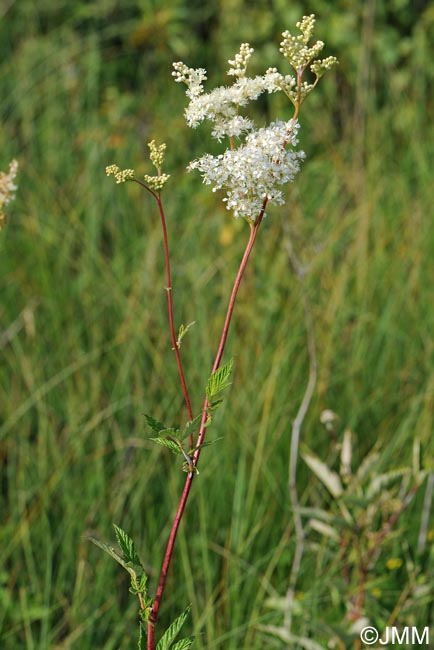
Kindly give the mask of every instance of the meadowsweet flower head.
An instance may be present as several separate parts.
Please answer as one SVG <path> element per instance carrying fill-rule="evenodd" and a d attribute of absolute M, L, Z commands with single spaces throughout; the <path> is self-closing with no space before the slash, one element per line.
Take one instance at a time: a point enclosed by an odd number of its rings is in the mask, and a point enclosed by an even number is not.
<path fill-rule="evenodd" d="M 0 231 L 6 223 L 6 216 L 2 208 L 14 199 L 17 186 L 14 182 L 18 171 L 18 164 L 16 160 L 12 160 L 9 166 L 9 173 L 0 172 Z"/>
<path fill-rule="evenodd" d="M 198 169 L 202 173 L 204 183 L 213 186 L 213 191 L 224 189 L 228 192 L 223 200 L 227 209 L 233 211 L 235 217 L 241 217 L 253 223 L 261 211 L 265 198 L 271 203 L 282 205 L 284 201 L 283 193 L 279 187 L 293 180 L 300 167 L 300 162 L 304 157 L 304 153 L 291 150 L 287 148 L 291 143 L 294 147 L 297 143 L 298 122 L 291 120 L 287 122 L 275 121 L 267 127 L 258 129 L 248 135 L 244 144 L 235 149 L 228 149 L 222 154 L 215 156 L 207 154 L 189 164 L 188 170 Z"/>
<path fill-rule="evenodd" d="M 228 75 L 235 78 L 232 85 L 218 87 L 208 92 L 204 91 L 203 83 L 207 78 L 204 68 L 191 69 L 181 62 L 173 63 L 175 81 L 186 83 L 189 103 L 185 111 L 185 118 L 190 127 L 195 128 L 206 119 L 213 124 L 211 135 L 219 141 L 228 138 L 230 147 L 222 154 L 215 156 L 207 154 L 190 163 L 188 170 L 196 169 L 203 175 L 203 183 L 212 185 L 213 191 L 226 189 L 226 196 L 223 200 L 236 217 L 242 217 L 250 222 L 254 222 L 267 202 L 278 204 L 285 203 L 281 186 L 293 180 L 300 167 L 300 162 L 304 157 L 304 152 L 296 151 L 298 124 L 296 118 L 301 104 L 314 87 L 322 74 L 336 63 L 336 58 L 330 57 L 321 61 L 316 58 L 325 45 L 321 40 L 308 47 L 313 31 L 316 18 L 312 15 L 303 17 L 297 26 L 301 33 L 295 37 L 288 31 L 284 32 L 280 50 L 296 72 L 295 76 L 281 73 L 275 68 L 270 68 L 262 75 L 247 77 L 246 70 L 253 51 L 248 43 L 241 44 L 239 51 L 229 63 Z M 264 93 L 273 93 L 279 91 L 284 92 L 295 106 L 294 119 L 284 122 L 278 120 L 265 127 L 257 128 L 252 119 L 241 114 L 243 108 Z M 303 73 L 308 65 L 317 78 L 312 84 L 302 80 Z"/>

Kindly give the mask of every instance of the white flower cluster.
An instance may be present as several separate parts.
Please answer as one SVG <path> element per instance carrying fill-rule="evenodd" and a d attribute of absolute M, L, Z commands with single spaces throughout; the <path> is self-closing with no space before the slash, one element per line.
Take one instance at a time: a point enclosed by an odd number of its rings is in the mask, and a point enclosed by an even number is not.
<path fill-rule="evenodd" d="M 267 71 L 265 75 L 252 78 L 246 77 L 240 77 L 231 87 L 219 87 L 208 93 L 198 92 L 198 76 L 188 75 L 178 75 L 176 69 L 174 74 L 177 82 L 184 81 L 188 86 L 187 95 L 191 101 L 186 109 L 185 115 L 188 125 L 195 128 L 206 118 L 216 123 L 216 127 L 212 134 L 220 141 L 224 137 L 238 137 L 243 133 L 253 128 L 253 123 L 246 118 L 240 117 L 238 113 L 240 107 L 246 106 L 248 102 L 256 100 L 264 91 L 271 93 L 280 89 L 276 83 L 276 76 L 274 71 Z"/>
<path fill-rule="evenodd" d="M 0 172 L 0 231 L 6 221 L 6 216 L 3 210 L 4 206 L 14 199 L 17 186 L 14 181 L 15 181 L 18 171 L 18 162 L 13 159 L 9 166 L 9 173 Z"/>
<path fill-rule="evenodd" d="M 213 122 L 212 136 L 219 141 L 228 136 L 232 146 L 222 154 L 215 156 L 207 154 L 189 164 L 188 170 L 198 169 L 202 174 L 204 183 L 213 185 L 213 191 L 224 189 L 228 192 L 224 199 L 227 209 L 233 211 L 234 215 L 254 222 L 260 213 L 265 199 L 271 203 L 284 204 L 283 192 L 277 187 L 293 180 L 300 167 L 298 161 L 304 157 L 303 152 L 295 152 L 287 149 L 288 144 L 295 146 L 298 123 L 293 121 L 272 123 L 266 128 L 255 129 L 253 121 L 239 114 L 239 109 L 266 92 L 270 93 L 291 88 L 297 83 L 292 76 L 283 77 L 274 67 L 267 70 L 263 76 L 245 77 L 247 63 L 253 51 L 247 43 L 241 45 L 239 54 L 228 63 L 232 66 L 228 73 L 238 78 L 231 87 L 219 87 L 208 93 L 203 92 L 202 81 L 207 77 L 204 69 L 193 71 L 180 62 L 173 65 L 175 81 L 187 83 L 187 96 L 191 99 L 185 113 L 187 123 L 195 129 L 205 118 Z M 246 134 L 245 143 L 233 149 L 233 140 Z"/>
<path fill-rule="evenodd" d="M 229 149 L 217 156 L 207 154 L 189 165 L 189 170 L 198 169 L 203 176 L 204 184 L 213 184 L 213 191 L 224 188 L 228 191 L 225 199 L 227 209 L 233 211 L 235 217 L 241 217 L 254 222 L 263 208 L 264 200 L 280 205 L 284 203 L 283 192 L 277 187 L 293 180 L 300 167 L 299 161 L 304 158 L 304 153 L 286 149 L 288 143 L 294 146 L 298 143 L 296 137 L 299 126 L 296 121 L 285 122 L 277 121 L 264 128 L 254 131 L 247 136 L 245 143 L 236 149 Z"/>
<path fill-rule="evenodd" d="M 276 68 L 269 68 L 262 76 L 246 77 L 246 70 L 253 50 L 248 43 L 243 43 L 234 58 L 229 60 L 228 75 L 235 77 L 234 83 L 228 87 L 219 87 L 207 93 L 203 90 L 203 82 L 207 79 L 206 70 L 189 68 L 182 62 L 173 63 L 175 81 L 186 84 L 189 103 L 185 111 L 186 122 L 195 129 L 206 118 L 213 123 L 212 136 L 219 141 L 229 137 L 230 148 L 218 156 L 207 154 L 189 164 L 189 170 L 198 169 L 203 176 L 204 183 L 213 185 L 213 190 L 224 189 L 228 192 L 224 200 L 228 209 L 233 210 L 235 216 L 254 222 L 263 209 L 264 201 L 279 204 L 284 203 L 283 194 L 279 186 L 293 180 L 300 167 L 300 160 L 304 158 L 304 153 L 291 150 L 297 143 L 298 122 L 292 120 L 286 123 L 278 121 L 258 130 L 251 119 L 240 115 L 240 110 L 263 93 L 284 92 L 294 105 L 296 117 L 302 102 L 313 89 L 321 75 L 336 63 L 334 56 L 323 60 L 315 60 L 324 45 L 320 40 L 308 47 L 314 29 L 315 19 L 312 14 L 296 24 L 301 33 L 294 37 L 288 31 L 284 32 L 280 50 L 296 71 L 296 77 L 280 74 Z M 302 81 L 303 72 L 309 64 L 317 79 L 312 83 Z M 235 140 L 245 136 L 245 142 L 235 149 Z"/>

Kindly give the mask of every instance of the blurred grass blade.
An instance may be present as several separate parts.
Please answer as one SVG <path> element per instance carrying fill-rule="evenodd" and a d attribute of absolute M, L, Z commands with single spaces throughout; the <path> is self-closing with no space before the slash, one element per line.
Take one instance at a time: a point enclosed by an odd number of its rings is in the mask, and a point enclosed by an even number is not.
<path fill-rule="evenodd" d="M 343 492 L 342 484 L 337 473 L 329 469 L 326 464 L 321 461 L 318 457 L 308 453 L 301 453 L 302 457 L 306 463 L 313 472 L 334 497 L 340 497 Z"/>

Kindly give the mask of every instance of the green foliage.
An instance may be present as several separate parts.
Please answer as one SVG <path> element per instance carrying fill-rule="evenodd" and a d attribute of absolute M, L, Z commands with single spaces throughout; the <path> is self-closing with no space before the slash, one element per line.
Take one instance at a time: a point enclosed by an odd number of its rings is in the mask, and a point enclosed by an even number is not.
<path fill-rule="evenodd" d="M 189 605 L 183 613 L 178 616 L 165 632 L 162 636 L 157 645 L 156 650 L 168 650 L 176 647 L 180 650 L 184 650 L 184 648 L 189 648 L 193 641 L 193 639 L 184 639 L 173 646 L 174 641 L 178 635 L 186 620 L 191 610 L 191 606 Z"/>
<path fill-rule="evenodd" d="M 212 402 L 212 398 L 222 391 L 229 387 L 230 383 L 229 379 L 232 372 L 233 364 L 233 359 L 230 359 L 227 363 L 216 370 L 210 377 L 207 384 L 206 390 L 206 394 L 209 401 Z"/>
<path fill-rule="evenodd" d="M 145 417 L 149 426 L 154 432 L 159 433 L 167 429 L 167 427 L 163 424 L 151 416 L 145 413 Z"/>
<path fill-rule="evenodd" d="M 131 574 L 135 574 L 134 569 L 127 565 L 129 561 L 125 559 L 116 552 L 114 548 L 103 542 L 91 536 L 90 535 L 89 540 L 90 541 L 110 556 Z"/>
<path fill-rule="evenodd" d="M 187 638 L 180 640 L 173 645 L 171 646 L 172 650 L 188 650 L 188 648 L 190 648 L 194 641 L 194 637 L 187 637 Z"/>
<path fill-rule="evenodd" d="M 195 321 L 190 322 L 186 327 L 182 323 L 179 327 L 177 339 L 177 345 L 178 349 L 181 348 L 182 340 L 189 330 L 195 323 Z"/>
<path fill-rule="evenodd" d="M 146 650 L 147 642 L 147 629 L 145 625 L 146 624 L 140 623 L 139 626 L 138 650 Z"/>
<path fill-rule="evenodd" d="M 191 421 L 187 422 L 187 423 L 182 431 L 179 435 L 180 440 L 183 440 L 193 434 L 202 417 L 202 414 L 198 414 L 198 415 L 194 417 Z"/>
<path fill-rule="evenodd" d="M 121 528 L 114 524 L 115 533 L 119 545 L 122 551 L 124 559 L 127 563 L 132 563 L 133 565 L 142 566 L 136 550 L 135 545 L 133 541 Z"/>
<path fill-rule="evenodd" d="M 151 440 L 156 443 L 160 445 L 164 446 L 170 449 L 173 453 L 182 455 L 182 447 L 178 442 L 178 441 L 168 438 L 156 437 L 151 438 Z"/>
<path fill-rule="evenodd" d="M 91 536 L 89 538 L 90 541 L 114 559 L 129 573 L 131 581 L 129 591 L 131 594 L 139 598 L 140 606 L 140 615 L 141 619 L 144 623 L 148 622 L 153 603 L 153 599 L 147 596 L 147 587 L 148 577 L 137 553 L 134 541 L 129 536 L 125 531 L 118 526 L 114 524 L 115 533 L 119 545 L 122 551 L 122 557 L 111 547 L 107 544 Z M 139 649 L 144 646 L 145 640 L 144 634 L 145 628 L 141 621 L 139 627 L 139 636 L 138 645 Z"/>

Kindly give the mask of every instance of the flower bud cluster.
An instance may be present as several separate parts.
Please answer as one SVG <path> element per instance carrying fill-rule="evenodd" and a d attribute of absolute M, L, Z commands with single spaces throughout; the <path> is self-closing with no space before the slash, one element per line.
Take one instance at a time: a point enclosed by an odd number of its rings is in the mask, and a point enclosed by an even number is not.
<path fill-rule="evenodd" d="M 254 50 L 250 46 L 247 42 L 240 45 L 240 52 L 236 54 L 234 60 L 229 60 L 228 63 L 233 67 L 228 70 L 227 74 L 238 77 L 245 77 L 248 62 Z"/>
<path fill-rule="evenodd" d="M 9 173 L 0 172 L 0 231 L 6 222 L 6 216 L 2 208 L 14 199 L 17 186 L 14 182 L 18 171 L 18 162 L 13 159 L 9 166 Z"/>
<path fill-rule="evenodd" d="M 127 182 L 125 181 L 134 179 L 135 173 L 133 169 L 129 169 L 121 170 L 117 165 L 113 164 L 106 167 L 106 176 L 114 175 L 117 184 Z"/>
<path fill-rule="evenodd" d="M 166 147 L 166 144 L 164 143 L 158 146 L 156 144 L 154 139 L 148 145 L 150 152 L 150 159 L 152 163 L 158 171 L 162 171 L 161 170 L 163 164 Z"/>
<path fill-rule="evenodd" d="M 313 15 L 303 17 L 302 21 L 295 24 L 301 33 L 297 36 L 293 36 L 289 31 L 282 32 L 283 40 L 280 45 L 280 50 L 285 57 L 296 71 L 298 76 L 301 76 L 306 68 L 310 63 L 310 69 L 316 77 L 316 81 L 312 84 L 304 83 L 299 98 L 300 103 L 312 91 L 320 77 L 328 70 L 337 64 L 337 59 L 333 55 L 321 60 L 317 58 L 324 46 L 323 41 L 318 41 L 308 48 L 308 43 L 312 36 L 315 23 L 315 16 Z M 295 101 L 295 96 L 287 93 L 291 100 Z"/>
<path fill-rule="evenodd" d="M 150 152 L 150 160 L 157 170 L 157 175 L 144 175 L 144 180 L 149 189 L 157 193 L 161 191 L 169 179 L 170 175 L 162 173 L 161 169 L 163 164 L 166 147 L 165 143 L 157 146 L 153 139 L 148 145 Z M 128 180 L 135 180 L 135 171 L 132 169 L 121 170 L 115 163 L 106 167 L 106 172 L 107 176 L 114 175 L 116 183 L 122 183 Z"/>
<path fill-rule="evenodd" d="M 170 175 L 161 173 L 166 147 L 165 142 L 158 146 L 156 144 L 154 139 L 148 145 L 150 152 L 150 160 L 157 170 L 158 174 L 153 176 L 147 175 L 144 176 L 145 183 L 155 192 L 160 192 L 169 179 Z"/>
<path fill-rule="evenodd" d="M 167 174 L 161 174 L 156 176 L 144 175 L 144 181 L 152 190 L 156 192 L 160 192 L 163 188 L 171 176 Z"/>

